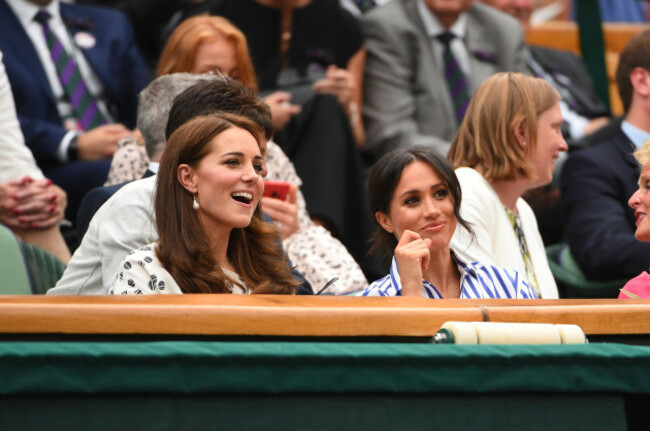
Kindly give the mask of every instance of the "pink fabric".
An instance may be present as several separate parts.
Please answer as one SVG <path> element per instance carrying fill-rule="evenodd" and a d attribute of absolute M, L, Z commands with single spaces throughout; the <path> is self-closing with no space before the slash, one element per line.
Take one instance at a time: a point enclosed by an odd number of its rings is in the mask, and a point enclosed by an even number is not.
<path fill-rule="evenodd" d="M 624 290 L 633 294 L 641 298 L 650 299 L 650 275 L 646 272 L 644 272 L 639 275 L 633 279 L 629 280 L 623 288 Z M 619 299 L 628 299 L 631 297 L 622 292 L 618 296 Z"/>

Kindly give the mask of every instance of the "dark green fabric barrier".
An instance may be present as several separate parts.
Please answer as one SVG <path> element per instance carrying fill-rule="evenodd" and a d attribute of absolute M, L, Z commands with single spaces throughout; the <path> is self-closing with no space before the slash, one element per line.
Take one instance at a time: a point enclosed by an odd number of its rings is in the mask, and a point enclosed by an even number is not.
<path fill-rule="evenodd" d="M 650 393 L 650 347 L 613 344 L 526 346 L 470 346 L 382 343 L 165 341 L 154 342 L 0 342 L 0 394 L 63 393 L 73 394 L 130 393 L 146 392 L 188 394 L 213 393 L 235 394 L 274 393 L 412 393 L 561 392 Z"/>
<path fill-rule="evenodd" d="M 240 395 L 228 396 L 207 394 L 180 396 L 176 395 L 142 394 L 138 395 L 108 395 L 0 396 L 0 430 L 39 430 L 57 431 L 90 430 L 95 431 L 154 430 L 158 431 L 201 430 L 368 430 L 413 431 L 424 430 L 567 431 L 590 430 L 626 431 L 626 420 L 622 396 L 610 394 L 490 394 L 482 395 L 430 394 L 408 395 L 341 394 L 337 395 Z"/>
<path fill-rule="evenodd" d="M 580 41 L 583 59 L 591 76 L 596 93 L 606 106 L 610 107 L 609 88 L 605 58 L 604 39 L 602 27 L 602 20 L 600 10 L 600 6 L 597 0 L 576 0 L 576 18 L 579 29 Z"/>

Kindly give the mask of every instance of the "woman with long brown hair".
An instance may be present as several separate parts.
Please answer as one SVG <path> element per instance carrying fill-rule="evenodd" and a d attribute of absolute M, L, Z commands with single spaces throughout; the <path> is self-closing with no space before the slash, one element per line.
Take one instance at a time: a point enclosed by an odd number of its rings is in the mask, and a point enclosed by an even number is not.
<path fill-rule="evenodd" d="M 171 135 L 160 165 L 155 203 L 156 220 L 159 241 L 131 253 L 124 261 L 112 294 L 192 293 L 269 293 L 292 294 L 296 283 L 292 278 L 286 260 L 277 244 L 279 236 L 274 226 L 264 221 L 259 203 L 264 188 L 261 174 L 264 169 L 264 162 L 260 150 L 260 134 L 257 126 L 249 120 L 238 116 L 223 114 L 197 117 L 187 122 Z"/>
<path fill-rule="evenodd" d="M 263 211 L 278 224 L 285 249 L 291 261 L 317 291 L 335 277 L 339 278 L 338 282 L 328 289 L 328 293 L 346 293 L 363 289 L 367 283 L 365 276 L 355 259 L 361 263 L 365 253 L 365 241 L 369 235 L 368 226 L 363 225 L 359 215 L 363 209 L 361 203 L 362 189 L 361 168 L 352 163 L 346 163 L 349 154 L 338 151 L 347 145 L 339 139 L 324 146 L 309 140 L 303 141 L 290 160 L 282 149 L 273 142 L 268 142 L 265 156 L 269 173 L 266 180 L 291 182 L 291 188 L 286 201 L 268 196 L 262 198 Z M 220 73 L 235 78 L 255 92 L 258 86 L 244 34 L 227 19 L 218 16 L 198 15 L 183 21 L 170 36 L 161 55 L 157 75 L 185 72 L 192 73 Z M 264 99 L 270 107 L 274 131 L 282 129 L 297 111 L 298 107 L 289 103 L 289 93 L 279 91 L 271 94 Z M 332 128 L 329 123 L 318 121 L 323 127 Z M 299 127 L 292 129 L 301 133 L 308 128 Z M 326 171 L 328 182 L 323 181 L 322 171 Z M 341 240 L 334 238 L 331 232 L 335 232 Z M 357 151 L 352 147 L 346 147 L 348 151 Z M 317 224 L 323 224 L 330 229 L 325 229 Z M 312 136 L 323 136 L 320 132 Z M 329 101 L 338 104 L 336 100 Z"/>

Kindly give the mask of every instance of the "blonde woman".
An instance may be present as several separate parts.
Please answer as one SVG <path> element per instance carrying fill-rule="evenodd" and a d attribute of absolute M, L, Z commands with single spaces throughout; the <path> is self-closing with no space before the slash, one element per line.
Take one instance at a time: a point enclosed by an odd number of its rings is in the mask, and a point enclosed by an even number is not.
<path fill-rule="evenodd" d="M 466 261 L 488 263 L 524 273 L 538 298 L 550 299 L 558 297 L 557 287 L 549 267 L 534 212 L 521 197 L 524 191 L 550 183 L 558 155 L 568 149 L 561 132 L 562 119 L 558 92 L 544 80 L 517 73 L 499 73 L 484 82 L 473 96 L 458 134 L 451 147 L 448 156 L 460 181 L 463 197 L 460 214 L 470 223 L 475 234 L 474 239 L 460 226 L 451 242 L 453 250 Z"/>

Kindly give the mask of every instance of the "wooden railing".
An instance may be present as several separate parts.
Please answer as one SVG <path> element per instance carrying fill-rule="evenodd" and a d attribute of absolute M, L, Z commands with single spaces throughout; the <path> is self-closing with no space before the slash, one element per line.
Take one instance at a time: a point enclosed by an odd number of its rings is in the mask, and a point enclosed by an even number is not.
<path fill-rule="evenodd" d="M 0 297 L 0 334 L 118 334 L 238 336 L 304 336 L 333 337 L 374 336 L 433 336 L 445 321 L 487 321 L 510 322 L 562 323 L 579 325 L 586 334 L 650 334 L 650 300 L 431 300 L 416 298 L 385 298 L 209 295 L 160 295 L 137 297 L 94 297 L 6 296 Z"/>
<path fill-rule="evenodd" d="M 609 84 L 610 100 L 612 112 L 616 115 L 622 114 L 623 110 L 615 80 L 615 76 L 619 55 L 631 37 L 644 30 L 650 29 L 650 25 L 634 24 L 606 23 L 603 28 L 606 57 L 606 65 Z M 542 25 L 531 27 L 526 36 L 527 43 L 531 45 L 539 45 L 557 49 L 570 51 L 578 55 L 582 52 L 580 44 L 577 25 L 573 22 L 563 21 L 546 23 Z"/>

